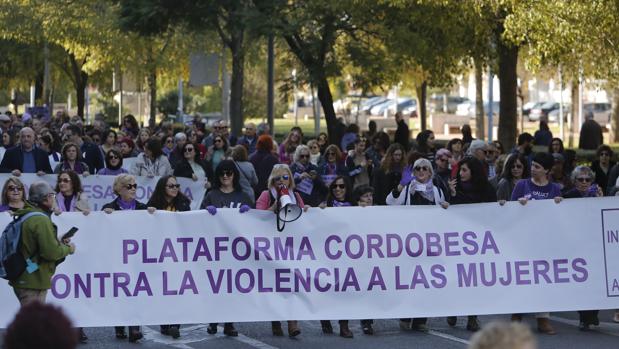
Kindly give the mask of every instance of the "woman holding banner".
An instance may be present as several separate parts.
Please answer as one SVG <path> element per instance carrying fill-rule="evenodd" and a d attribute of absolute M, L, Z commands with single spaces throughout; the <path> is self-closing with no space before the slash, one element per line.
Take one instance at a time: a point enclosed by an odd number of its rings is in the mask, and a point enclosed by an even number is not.
<path fill-rule="evenodd" d="M 431 161 L 425 158 L 419 158 L 412 165 L 405 168 L 402 173 L 400 182 L 389 194 L 386 199 L 387 205 L 411 205 L 415 206 L 420 205 L 424 206 L 429 205 L 436 205 L 446 209 L 450 205 L 445 200 L 445 195 L 439 187 L 434 185 L 432 180 L 434 173 Z M 405 329 L 411 329 L 422 332 L 428 332 L 427 318 L 402 318 L 400 321 L 400 328 Z"/>
<path fill-rule="evenodd" d="M 353 205 L 352 185 L 348 177 L 338 176 L 330 183 L 326 202 L 320 203 L 320 208 L 331 207 L 349 207 Z M 353 338 L 353 332 L 349 329 L 348 320 L 339 320 L 340 332 L 340 336 L 344 338 Z M 320 320 L 323 333 L 328 334 L 333 334 L 333 328 L 330 320 Z"/>
<path fill-rule="evenodd" d="M 334 179 L 338 176 L 348 175 L 348 172 L 346 168 L 341 162 L 342 154 L 340 150 L 336 145 L 332 144 L 327 147 L 324 154 L 324 158 L 325 160 L 321 166 L 319 166 L 319 174 L 323 182 L 328 187 Z"/>
<path fill-rule="evenodd" d="M 206 209 L 211 215 L 215 215 L 218 208 L 238 208 L 240 213 L 244 213 L 250 210 L 250 206 L 254 202 L 242 189 L 240 183 L 240 174 L 238 169 L 233 160 L 221 160 L 215 170 L 215 174 L 213 178 L 213 189 L 206 194 L 201 205 L 201 209 Z M 234 337 L 238 336 L 238 332 L 234 327 L 233 323 L 229 322 L 224 324 L 223 334 Z M 216 334 L 218 330 L 218 323 L 210 323 L 207 329 L 208 334 Z"/>
<path fill-rule="evenodd" d="M 497 198 L 500 202 L 509 201 L 514 188 L 519 180 L 529 177 L 529 170 L 528 163 L 524 155 L 519 153 L 508 155 L 508 159 L 504 167 L 499 181 L 497 187 Z"/>
<path fill-rule="evenodd" d="M 54 214 L 59 215 L 63 212 L 81 212 L 85 215 L 88 215 L 91 211 L 87 195 L 83 191 L 79 176 L 75 172 L 68 170 L 63 170 L 58 176 L 55 189 L 56 195 L 56 200 L 54 206 Z M 78 328 L 78 339 L 81 343 L 85 343 L 89 340 L 82 327 Z"/>
<path fill-rule="evenodd" d="M 5 182 L 2 191 L 2 201 L 0 207 L 0 212 L 4 212 L 9 211 L 12 213 L 17 211 L 23 208 L 25 204 L 26 200 L 26 194 L 24 185 L 21 180 L 16 177 L 11 176 Z"/>
<path fill-rule="evenodd" d="M 294 155 L 294 162 L 290 167 L 294 180 L 297 191 L 302 198 L 304 202 L 311 206 L 318 206 L 323 200 L 326 192 L 326 188 L 321 178 L 318 174 L 318 167 L 310 163 L 310 150 L 308 146 L 304 145 L 299 145 L 296 149 Z"/>
<path fill-rule="evenodd" d="M 156 208 L 148 206 L 136 200 L 137 183 L 134 176 L 129 174 L 120 174 L 115 179 L 113 185 L 114 192 L 117 196 L 114 201 L 108 203 L 103 206 L 103 211 L 108 214 L 112 214 L 112 212 L 120 210 L 147 210 L 151 214 L 155 212 Z M 129 342 L 135 342 L 144 337 L 139 326 L 129 326 Z M 116 338 L 121 339 L 127 338 L 127 335 L 123 326 L 116 326 L 115 329 Z"/>
<path fill-rule="evenodd" d="M 295 184 L 293 180 L 293 176 L 288 165 L 282 164 L 275 164 L 268 178 L 267 190 L 263 191 L 256 202 L 256 209 L 261 210 L 269 210 L 275 212 L 277 206 L 278 190 L 285 187 L 291 192 L 295 195 L 290 195 L 294 202 L 301 208 L 307 210 L 301 197 L 298 193 L 295 192 Z M 288 320 L 288 334 L 290 338 L 298 336 L 301 332 L 298 326 L 298 321 L 294 320 Z M 272 332 L 274 336 L 283 336 L 284 334 L 280 321 L 272 321 Z"/>
<path fill-rule="evenodd" d="M 190 211 L 190 201 L 180 190 L 180 186 L 174 176 L 164 176 L 159 179 L 157 183 L 154 191 L 150 199 L 147 204 L 148 207 L 153 207 L 159 210 L 178 212 Z M 161 334 L 170 336 L 175 339 L 180 338 L 180 324 L 174 324 L 170 325 L 160 325 L 160 330 Z"/>
<path fill-rule="evenodd" d="M 536 153 L 531 160 L 531 178 L 522 180 L 517 183 L 511 197 L 511 201 L 519 201 L 523 206 L 530 200 L 537 200 L 554 199 L 555 203 L 562 202 L 561 189 L 559 185 L 549 181 L 549 176 L 554 164 L 554 160 L 553 155 L 546 153 Z M 545 334 L 552 335 L 556 333 L 549 320 L 550 314 L 547 312 L 536 314 L 538 331 Z M 511 320 L 518 322 L 522 321 L 523 314 L 512 314 Z"/>
<path fill-rule="evenodd" d="M 451 204 L 466 204 L 490 202 L 497 202 L 496 192 L 488 180 L 484 166 L 481 161 L 476 158 L 471 156 L 467 156 L 458 163 L 458 172 L 456 178 L 449 182 L 451 193 Z M 475 332 L 480 329 L 480 324 L 476 315 L 469 315 L 466 327 L 467 331 Z M 448 316 L 447 321 L 448 325 L 454 327 L 457 322 L 457 317 L 453 316 Z"/>

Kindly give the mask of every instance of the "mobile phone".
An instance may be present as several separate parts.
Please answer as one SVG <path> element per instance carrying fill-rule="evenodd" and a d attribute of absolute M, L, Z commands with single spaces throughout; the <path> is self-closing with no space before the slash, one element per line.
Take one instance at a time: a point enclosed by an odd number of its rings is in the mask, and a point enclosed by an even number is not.
<path fill-rule="evenodd" d="M 72 227 L 69 231 L 62 236 L 61 241 L 63 240 L 72 238 L 78 230 L 78 228 L 76 227 Z"/>

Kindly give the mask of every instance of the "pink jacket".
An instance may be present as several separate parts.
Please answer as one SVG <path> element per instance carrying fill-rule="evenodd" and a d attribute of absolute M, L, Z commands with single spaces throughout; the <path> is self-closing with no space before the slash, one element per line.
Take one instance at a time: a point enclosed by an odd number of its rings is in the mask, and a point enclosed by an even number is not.
<path fill-rule="evenodd" d="M 268 190 L 264 190 L 259 197 L 256 202 L 256 209 L 261 210 L 268 210 L 270 207 L 270 193 Z M 299 194 L 295 192 L 295 196 L 297 203 L 300 208 L 304 208 L 304 203 L 302 199 Z"/>

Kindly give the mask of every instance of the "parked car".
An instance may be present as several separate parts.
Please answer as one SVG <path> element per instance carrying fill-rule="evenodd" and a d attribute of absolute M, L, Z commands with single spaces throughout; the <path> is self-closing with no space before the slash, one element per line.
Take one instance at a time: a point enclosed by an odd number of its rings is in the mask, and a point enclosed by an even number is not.
<path fill-rule="evenodd" d="M 387 102 L 387 98 L 383 97 L 373 97 L 363 102 L 361 107 L 361 111 L 369 113 L 372 107 L 385 102 L 386 100 Z"/>
<path fill-rule="evenodd" d="M 394 99 L 388 99 L 382 103 L 376 105 L 371 108 L 370 111 L 371 115 L 379 116 L 384 114 L 384 112 L 389 110 L 389 108 L 395 108 L 397 103 L 398 102 Z"/>
<path fill-rule="evenodd" d="M 546 102 L 540 106 L 532 109 L 530 112 L 528 117 L 529 121 L 538 121 L 541 119 L 548 120 L 548 114 L 552 111 L 556 109 L 559 109 L 559 103 L 555 102 Z"/>
<path fill-rule="evenodd" d="M 561 109 L 557 108 L 548 113 L 547 121 L 550 123 L 559 123 L 559 118 L 560 110 Z M 563 107 L 564 118 L 564 122 L 568 122 L 567 121 L 571 114 L 571 105 L 567 104 Z"/>
<path fill-rule="evenodd" d="M 454 96 L 436 95 L 430 98 L 428 102 L 429 110 L 436 112 L 440 112 L 452 114 L 456 113 L 457 107 L 460 104 L 471 100 L 465 97 Z"/>
<path fill-rule="evenodd" d="M 586 103 L 582 105 L 584 110 L 593 112 L 594 116 L 594 120 L 603 126 L 610 123 L 612 111 L 612 107 L 610 103 Z"/>
<path fill-rule="evenodd" d="M 492 112 L 493 118 L 499 117 L 500 101 L 495 101 L 493 102 L 492 103 Z M 471 119 L 474 119 L 476 116 L 476 103 L 473 101 L 470 102 L 469 110 L 468 114 Z M 484 107 L 484 116 L 487 117 L 489 106 L 488 102 L 484 102 L 483 109 Z"/>
<path fill-rule="evenodd" d="M 416 100 L 409 97 L 402 97 L 404 98 L 399 98 L 398 101 L 397 105 L 395 104 L 390 105 L 388 108 L 389 113 L 394 114 L 398 111 L 405 113 L 405 109 L 409 115 L 411 111 L 408 110 L 413 106 L 415 110 L 416 108 Z"/>
<path fill-rule="evenodd" d="M 528 102 L 527 104 L 526 102 L 522 108 L 522 112 L 524 116 L 529 116 L 532 109 L 541 107 L 542 105 L 546 103 L 547 102 Z"/>

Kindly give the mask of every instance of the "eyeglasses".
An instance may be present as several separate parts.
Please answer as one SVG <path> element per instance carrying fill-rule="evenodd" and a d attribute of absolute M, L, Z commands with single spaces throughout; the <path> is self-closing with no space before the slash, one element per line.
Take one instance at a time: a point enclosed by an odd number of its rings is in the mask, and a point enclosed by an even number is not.
<path fill-rule="evenodd" d="M 220 143 L 224 141 L 220 139 L 216 139 L 215 141 L 214 139 L 214 143 Z"/>
<path fill-rule="evenodd" d="M 337 189 L 335 188 L 342 189 L 346 189 L 346 185 L 344 184 L 334 184 L 333 187 L 333 189 Z"/>
<path fill-rule="evenodd" d="M 16 186 L 10 185 L 7 187 L 8 191 L 22 191 L 24 188 L 21 186 Z"/>
<path fill-rule="evenodd" d="M 115 155 L 110 155 L 109 154 L 108 159 L 112 160 L 113 159 L 119 159 L 119 157 Z"/>
<path fill-rule="evenodd" d="M 183 151 L 186 153 L 190 153 L 194 151 L 194 148 L 187 148 Z"/>
<path fill-rule="evenodd" d="M 221 177 L 232 177 L 233 175 L 233 171 L 229 170 L 223 170 L 221 174 Z"/>
<path fill-rule="evenodd" d="M 173 143 L 173 140 L 172 139 L 168 139 L 167 141 L 166 139 L 166 143 L 171 143 L 169 144 Z"/>
<path fill-rule="evenodd" d="M 303 154 L 299 155 L 299 158 L 309 158 L 310 157 L 309 154 Z"/>
<path fill-rule="evenodd" d="M 169 189 L 178 189 L 180 188 L 180 184 L 169 184 L 165 186 Z"/>
<path fill-rule="evenodd" d="M 436 159 L 438 160 L 436 161 L 442 161 L 440 162 L 447 161 L 449 160 L 446 158 L 440 157 Z"/>
<path fill-rule="evenodd" d="M 601 156 L 610 157 L 610 154 L 605 152 L 603 152 L 598 156 L 603 157 Z"/>
<path fill-rule="evenodd" d="M 279 181 L 280 180 L 288 181 L 290 177 L 287 175 L 281 175 L 283 176 L 274 177 L 273 180 L 275 182 Z"/>
<path fill-rule="evenodd" d="M 428 172 L 429 170 L 430 169 L 426 166 L 417 166 L 413 168 L 415 169 L 413 170 L 420 172 L 418 171 L 423 171 L 421 170 Z"/>
<path fill-rule="evenodd" d="M 336 154 L 332 152 L 329 152 L 325 154 L 328 156 L 336 156 Z"/>
<path fill-rule="evenodd" d="M 55 197 L 56 195 L 56 193 L 49 193 L 45 196 L 50 197 Z"/>
<path fill-rule="evenodd" d="M 514 164 L 513 168 L 518 169 L 522 169 L 524 166 L 521 164 Z"/>
<path fill-rule="evenodd" d="M 579 177 L 581 178 L 576 178 L 576 180 L 582 183 L 585 183 L 592 182 L 592 178 L 588 177 Z"/>
<path fill-rule="evenodd" d="M 133 189 L 137 189 L 137 184 L 129 184 L 124 187 L 129 190 Z"/>
<path fill-rule="evenodd" d="M 483 152 L 487 155 L 491 155 L 495 153 L 496 152 L 491 150 L 487 150 Z"/>
<path fill-rule="evenodd" d="M 70 183 L 71 181 L 71 179 L 67 178 L 59 178 L 58 181 L 58 183 Z"/>

